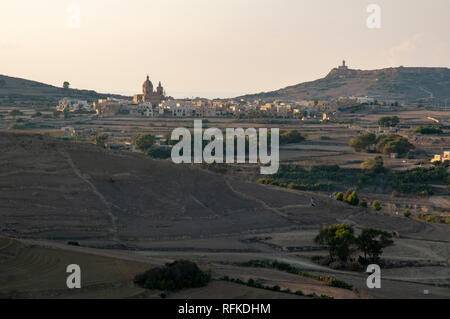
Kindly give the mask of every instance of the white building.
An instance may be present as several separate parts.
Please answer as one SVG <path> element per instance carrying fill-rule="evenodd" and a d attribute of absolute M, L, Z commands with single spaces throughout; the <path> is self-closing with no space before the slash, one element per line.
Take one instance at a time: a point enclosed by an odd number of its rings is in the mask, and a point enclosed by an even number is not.
<path fill-rule="evenodd" d="M 354 99 L 360 104 L 373 104 L 375 103 L 375 99 L 367 96 L 362 96 L 364 97 L 352 97 L 349 99 Z"/>
<path fill-rule="evenodd" d="M 173 117 L 190 117 L 195 116 L 195 114 L 196 106 L 192 104 L 190 100 L 171 100 L 169 101 L 165 101 L 161 103 L 161 106 L 163 110 L 169 110 Z"/>
<path fill-rule="evenodd" d="M 164 109 L 159 105 L 155 105 L 149 102 L 145 102 L 133 107 L 132 106 L 130 113 L 134 115 L 149 117 L 156 117 L 160 116 L 164 114 Z"/>
<path fill-rule="evenodd" d="M 64 98 L 59 101 L 58 107 L 57 105 L 56 110 L 61 111 L 67 111 L 71 112 L 80 111 L 92 111 L 94 110 L 93 106 L 89 104 L 86 100 L 71 99 L 67 98 Z"/>

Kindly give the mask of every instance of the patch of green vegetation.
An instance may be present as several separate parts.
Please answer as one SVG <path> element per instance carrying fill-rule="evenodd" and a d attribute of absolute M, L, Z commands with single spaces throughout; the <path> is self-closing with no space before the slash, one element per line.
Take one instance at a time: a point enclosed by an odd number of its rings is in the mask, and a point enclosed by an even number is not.
<path fill-rule="evenodd" d="M 18 122 L 9 124 L 8 129 L 15 130 L 23 130 L 40 129 L 44 129 L 53 128 L 53 127 L 48 125 L 36 123 L 34 122 L 24 121 L 20 121 Z"/>
<path fill-rule="evenodd" d="M 170 158 L 171 156 L 171 150 L 168 148 L 158 148 L 152 147 L 147 151 L 147 155 L 148 155 L 153 158 L 164 159 Z"/>
<path fill-rule="evenodd" d="M 324 226 L 314 240 L 318 244 L 326 246 L 329 252 L 329 261 L 332 262 L 336 260 L 345 263 L 349 262 L 349 259 L 352 253 L 359 251 L 363 253 L 363 256 L 359 256 L 358 262 L 362 265 L 364 265 L 370 262 L 379 262 L 383 249 L 393 244 L 392 234 L 384 231 L 371 228 L 364 228 L 359 236 L 354 236 L 354 231 L 352 226 L 345 224 L 335 224 L 328 226 Z"/>
<path fill-rule="evenodd" d="M 428 196 L 433 194 L 433 189 L 430 183 L 445 183 L 448 177 L 448 173 L 446 169 L 442 167 L 434 167 L 430 168 L 415 168 L 410 170 L 404 171 L 398 171 L 394 172 L 391 176 L 391 184 L 394 189 L 400 192 L 405 193 L 417 193 L 423 196 Z"/>
<path fill-rule="evenodd" d="M 285 293 L 290 294 L 294 294 L 300 296 L 304 296 L 316 299 L 335 299 L 332 297 L 327 295 L 321 294 L 320 296 L 314 293 L 305 295 L 301 290 L 300 290 L 293 292 L 288 288 L 283 290 L 277 285 L 271 286 L 267 286 L 260 283 L 252 278 L 249 278 L 247 282 L 245 282 L 242 280 L 238 278 L 231 278 L 227 276 L 224 276 L 219 279 L 221 280 L 231 282 L 238 284 L 245 285 L 249 287 L 268 290 L 272 291 Z"/>
<path fill-rule="evenodd" d="M 380 211 L 382 208 L 381 204 L 379 200 L 375 200 L 372 204 L 372 209 L 375 211 Z"/>
<path fill-rule="evenodd" d="M 354 206 L 358 206 L 358 205 L 360 202 L 359 198 L 355 190 L 348 189 L 345 194 L 341 192 L 337 192 L 333 193 L 333 194 L 338 201 L 342 201 Z"/>
<path fill-rule="evenodd" d="M 155 136 L 150 134 L 144 134 L 142 135 L 138 135 L 133 138 L 134 143 L 137 149 L 142 151 L 146 152 L 151 149 L 155 141 Z"/>
<path fill-rule="evenodd" d="M 441 224 L 450 225 L 450 217 L 448 216 L 434 216 L 430 214 L 420 214 L 419 213 L 418 218 L 426 222 L 430 223 L 434 223 Z"/>
<path fill-rule="evenodd" d="M 414 131 L 414 133 L 422 134 L 426 135 L 430 135 L 434 134 L 438 135 L 443 134 L 443 130 L 439 127 L 431 126 L 418 126 Z"/>
<path fill-rule="evenodd" d="M 377 122 L 378 125 L 384 127 L 394 127 L 398 125 L 400 121 L 398 117 L 397 116 L 393 116 L 391 117 L 387 116 L 385 117 L 381 117 Z"/>
<path fill-rule="evenodd" d="M 352 285 L 345 283 L 345 282 L 334 277 L 316 275 L 303 271 L 299 270 L 298 268 L 287 263 L 275 261 L 267 260 L 251 260 L 246 262 L 237 264 L 240 266 L 246 267 L 275 269 L 289 273 L 294 274 L 313 279 L 317 280 L 326 284 L 332 287 L 340 288 L 354 291 L 354 287 Z"/>
<path fill-rule="evenodd" d="M 401 136 L 393 134 L 389 135 L 379 135 L 378 137 L 374 134 L 369 132 L 358 136 L 350 140 L 350 146 L 359 152 L 363 151 L 368 152 L 375 152 L 390 155 L 388 154 L 396 153 L 402 155 L 406 154 L 415 148 L 407 139 Z"/>
<path fill-rule="evenodd" d="M 172 263 L 167 263 L 166 266 L 153 268 L 142 274 L 135 275 L 134 282 L 138 285 L 148 289 L 153 289 L 175 291 L 187 288 L 196 288 L 206 286 L 211 278 L 210 274 L 204 272 L 193 262 L 186 260 L 179 260 Z"/>
<path fill-rule="evenodd" d="M 277 173 L 268 177 L 264 177 L 257 180 L 257 183 L 305 191 L 345 191 L 344 187 L 354 189 L 362 190 L 366 187 L 370 188 L 375 186 L 380 189 L 385 189 L 390 192 L 394 190 L 400 193 L 409 194 L 418 194 L 423 196 L 427 196 L 433 194 L 433 189 L 432 184 L 447 184 L 449 175 L 444 167 L 440 166 L 429 168 L 416 168 L 404 171 L 389 171 L 383 168 L 382 159 L 377 158 L 364 164 L 362 169 L 346 168 L 341 168 L 337 165 L 327 166 L 323 165 L 315 166 L 308 170 L 301 166 L 297 165 L 281 165 Z"/>
<path fill-rule="evenodd" d="M 297 130 L 290 130 L 288 131 L 284 131 L 280 132 L 279 140 L 281 145 L 297 143 L 299 143 L 305 140 L 305 136 L 304 138 Z"/>
<path fill-rule="evenodd" d="M 106 134 L 99 134 L 94 137 L 94 143 L 97 145 L 103 146 L 104 147 L 108 139 L 108 135 Z"/>

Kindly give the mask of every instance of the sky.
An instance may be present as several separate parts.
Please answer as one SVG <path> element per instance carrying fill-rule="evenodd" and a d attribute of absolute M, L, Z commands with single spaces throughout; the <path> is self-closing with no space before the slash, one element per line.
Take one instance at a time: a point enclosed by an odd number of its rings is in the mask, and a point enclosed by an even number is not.
<path fill-rule="evenodd" d="M 194 97 L 223 98 L 272 90 L 323 77 L 345 59 L 351 69 L 375 69 L 399 66 L 450 67 L 450 0 L 195 0 L 18 0 L 10 1 L 2 0 L 0 4 L 0 74 L 28 79 L 59 86 L 65 81 L 69 81 L 72 88 L 91 89 L 104 93 L 131 94 L 140 93 L 142 84 L 148 74 L 155 87 L 160 80 L 169 95 L 179 98 Z M 377 8 L 367 11 L 370 4 L 375 4 Z"/>

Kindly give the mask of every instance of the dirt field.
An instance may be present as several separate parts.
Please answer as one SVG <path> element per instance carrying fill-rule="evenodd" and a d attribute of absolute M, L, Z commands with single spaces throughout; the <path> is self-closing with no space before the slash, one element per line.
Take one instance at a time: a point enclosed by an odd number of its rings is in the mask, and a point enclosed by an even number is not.
<path fill-rule="evenodd" d="M 2 239 L 0 243 L 0 292 L 2 297 L 49 298 L 79 297 L 92 298 L 106 297 L 117 298 L 159 298 L 160 292 L 143 290 L 131 284 L 133 276 L 147 268 L 180 258 L 194 259 L 203 269 L 211 271 L 214 281 L 205 288 L 169 294 L 169 298 L 223 297 L 244 298 L 286 298 L 295 296 L 217 280 L 224 275 L 246 281 L 251 275 L 270 285 L 340 298 L 421 298 L 425 289 L 431 290 L 427 298 L 450 298 L 449 283 L 450 227 L 442 225 L 427 223 L 383 212 L 375 212 L 331 200 L 327 195 L 259 185 L 239 174 L 218 174 L 188 165 L 177 166 L 169 161 L 150 159 L 142 154 L 106 150 L 91 144 L 61 141 L 46 135 L 0 132 L 0 225 L 0 235 L 21 240 Z M 398 232 L 395 245 L 386 250 L 384 257 L 395 262 L 403 262 L 401 267 L 383 269 L 383 288 L 378 290 L 366 289 L 366 273 L 333 270 L 313 263 L 309 257 L 326 253 L 312 241 L 321 226 L 339 222 L 351 224 L 358 230 L 365 226 Z M 239 267 L 236 263 L 252 259 L 274 259 L 290 263 L 303 270 L 339 278 L 355 286 L 359 293 L 326 286 L 321 282 L 269 269 L 254 269 Z M 85 271 L 85 289 L 69 293 L 65 287 L 65 267 L 71 263 L 80 263 Z M 82 247 L 67 246 L 67 241 L 77 241 Z M 440 199 L 435 199 L 436 204 L 442 204 Z"/>

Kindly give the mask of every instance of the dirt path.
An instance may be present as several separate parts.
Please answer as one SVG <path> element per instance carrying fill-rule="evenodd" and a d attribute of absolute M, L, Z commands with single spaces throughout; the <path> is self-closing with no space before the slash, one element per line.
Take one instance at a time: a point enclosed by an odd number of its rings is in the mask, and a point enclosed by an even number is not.
<path fill-rule="evenodd" d="M 111 221 L 111 227 L 112 239 L 120 244 L 118 233 L 117 223 L 117 217 L 113 213 L 113 207 L 120 210 L 120 208 L 113 204 L 107 201 L 105 197 L 100 193 L 92 182 L 82 174 L 82 172 L 77 168 L 69 154 L 66 150 L 60 150 L 60 153 L 66 158 L 68 163 L 76 175 L 87 184 L 88 184 L 93 194 L 95 194 L 103 203 L 107 209 L 107 214 Z"/>

